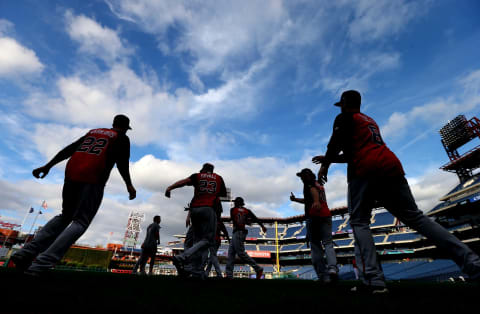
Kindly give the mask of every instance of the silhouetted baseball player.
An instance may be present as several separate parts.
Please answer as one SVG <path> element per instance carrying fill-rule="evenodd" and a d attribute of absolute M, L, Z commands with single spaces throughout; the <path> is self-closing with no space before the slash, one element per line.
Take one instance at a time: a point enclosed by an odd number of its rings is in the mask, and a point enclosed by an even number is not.
<path fill-rule="evenodd" d="M 316 181 L 315 175 L 310 169 L 306 168 L 298 172 L 296 176 L 300 177 L 304 185 L 303 193 L 305 198 L 297 198 L 291 192 L 291 201 L 299 202 L 305 205 L 305 214 L 307 226 L 307 235 L 306 240 L 310 242 L 312 263 L 316 272 L 319 281 L 326 283 L 330 283 L 338 279 L 338 271 L 336 255 L 333 245 L 332 234 L 332 220 L 330 211 L 327 204 L 326 197 L 323 185 Z M 325 262 L 324 255 L 327 257 Z"/>
<path fill-rule="evenodd" d="M 51 219 L 40 231 L 33 240 L 12 256 L 12 260 L 18 269 L 27 269 L 28 274 L 37 274 L 53 268 L 61 259 L 69 248 L 86 230 L 95 216 L 103 198 L 104 187 L 115 163 L 126 185 L 130 201 L 136 197 L 136 191 L 132 184 L 129 171 L 130 142 L 125 133 L 130 129 L 129 120 L 125 115 L 118 115 L 114 117 L 112 128 L 93 129 L 76 141 L 63 149 L 49 163 L 32 171 L 33 176 L 37 178 L 44 178 L 52 167 L 63 160 L 68 159 L 65 171 L 65 179 L 62 194 L 63 201 L 61 214 Z"/>
<path fill-rule="evenodd" d="M 216 226 L 216 215 L 214 206 L 217 199 L 222 196 L 226 196 L 226 189 L 225 184 L 221 176 L 213 172 L 214 166 L 209 163 L 205 163 L 199 173 L 193 174 L 189 177 L 179 181 L 168 187 L 165 193 L 165 197 L 170 197 L 171 190 L 191 184 L 194 188 L 194 195 L 190 204 L 190 213 L 193 231 L 193 246 L 186 250 L 181 254 L 175 256 L 171 259 L 180 276 L 190 275 L 185 272 L 184 264 L 192 261 L 192 268 L 191 275 L 196 277 L 205 278 L 204 263 L 208 256 L 209 247 L 213 246 Z"/>
<path fill-rule="evenodd" d="M 229 246 L 228 255 L 228 259 L 226 267 L 226 277 L 232 280 L 236 254 L 241 260 L 253 267 L 256 273 L 256 279 L 260 279 L 263 273 L 263 268 L 256 263 L 254 259 L 249 256 L 245 251 L 244 243 L 248 232 L 246 228 L 246 224 L 257 223 L 261 226 L 263 232 L 266 232 L 266 228 L 258 218 L 254 215 L 252 211 L 244 207 L 245 203 L 242 197 L 237 197 L 234 201 L 234 207 L 231 209 L 230 214 L 233 225 L 233 229 L 232 238 Z"/>
<path fill-rule="evenodd" d="M 135 274 L 137 273 L 138 267 L 140 267 L 140 274 L 145 275 L 145 267 L 148 260 L 150 257 L 149 275 L 153 275 L 153 269 L 156 257 L 157 247 L 160 243 L 160 236 L 159 232 L 161 227 L 160 228 L 161 217 L 157 215 L 153 217 L 153 222 L 148 226 L 145 239 L 141 247 L 141 254 L 134 267 L 132 273 Z"/>
<path fill-rule="evenodd" d="M 322 163 L 317 177 L 320 182 L 326 182 L 328 170 L 331 163 L 348 162 L 348 205 L 350 216 L 350 223 L 354 233 L 356 249 L 356 261 L 363 264 L 361 268 L 365 270 L 361 276 L 364 284 L 374 293 L 387 292 L 384 275 L 378 262 L 374 242 L 369 225 L 373 205 L 376 200 L 406 225 L 416 230 L 429 239 L 441 250 L 449 253 L 462 270 L 472 278 L 478 280 L 480 276 L 480 258 L 467 246 L 440 225 L 427 217 L 418 209 L 407 182 L 402 165 L 394 153 L 389 150 L 382 139 L 378 125 L 372 118 L 360 112 L 361 96 L 359 92 L 352 90 L 343 92 L 340 101 L 334 104 L 341 108 L 341 113 L 336 117 L 332 133 L 325 156 L 316 156 L 311 160 L 315 163 Z"/>

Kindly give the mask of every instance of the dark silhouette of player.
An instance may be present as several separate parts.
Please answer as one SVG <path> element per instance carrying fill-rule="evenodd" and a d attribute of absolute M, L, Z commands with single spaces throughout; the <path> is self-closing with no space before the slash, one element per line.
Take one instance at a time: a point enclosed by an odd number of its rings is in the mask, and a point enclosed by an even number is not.
<path fill-rule="evenodd" d="M 130 128 L 128 116 L 118 115 L 114 117 L 112 128 L 105 128 L 93 129 L 79 139 L 63 149 L 48 163 L 32 172 L 33 176 L 37 178 L 44 178 L 53 166 L 62 161 L 69 158 L 65 171 L 65 179 L 62 194 L 62 213 L 49 221 L 40 231 L 33 240 L 12 256 L 12 260 L 18 269 L 22 270 L 27 269 L 28 274 L 38 274 L 53 268 L 62 258 L 71 245 L 84 233 L 95 216 L 102 201 L 105 186 L 114 165 L 116 165 L 126 185 L 130 201 L 136 197 L 136 191 L 132 184 L 129 171 L 130 143 L 126 133 Z"/>

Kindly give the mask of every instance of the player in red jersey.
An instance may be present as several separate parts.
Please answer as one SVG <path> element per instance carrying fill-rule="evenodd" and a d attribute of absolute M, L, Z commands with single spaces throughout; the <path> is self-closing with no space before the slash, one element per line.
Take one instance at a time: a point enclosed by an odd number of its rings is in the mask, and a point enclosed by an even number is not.
<path fill-rule="evenodd" d="M 18 269 L 27 269 L 27 273 L 37 274 L 53 268 L 61 259 L 69 248 L 87 229 L 97 212 L 102 200 L 104 188 L 115 163 L 126 185 L 130 201 L 136 197 L 136 191 L 132 184 L 129 171 L 130 143 L 126 133 L 130 129 L 128 116 L 118 115 L 114 117 L 112 129 L 104 128 L 90 130 L 87 134 L 63 149 L 49 163 L 32 171 L 33 176 L 37 178 L 44 178 L 52 167 L 62 161 L 69 158 L 65 172 L 65 180 L 62 193 L 63 202 L 61 214 L 51 219 L 40 231 L 33 240 L 12 256 L 13 261 Z"/>
<path fill-rule="evenodd" d="M 290 197 L 291 201 L 301 203 L 305 205 L 305 214 L 307 226 L 307 235 L 306 240 L 310 243 L 311 249 L 311 256 L 313 265 L 319 281 L 323 283 L 330 283 L 338 280 L 338 271 L 336 255 L 333 245 L 332 234 L 332 220 L 330 211 L 326 199 L 324 187 L 317 181 L 315 175 L 310 169 L 306 168 L 300 171 L 296 176 L 300 177 L 304 185 L 303 193 L 305 198 L 296 198 L 292 192 Z M 325 262 L 324 255 L 327 257 Z"/>
<path fill-rule="evenodd" d="M 441 226 L 424 215 L 418 208 L 412 195 L 401 164 L 395 154 L 388 149 L 381 136 L 377 123 L 371 118 L 360 112 L 361 96 L 357 91 L 351 90 L 343 93 L 339 102 L 334 105 L 341 107 L 341 113 L 336 117 L 332 133 L 325 156 L 316 156 L 311 160 L 315 163 L 322 163 L 317 177 L 320 182 L 326 182 L 329 167 L 331 163 L 348 163 L 347 175 L 348 179 L 348 204 L 351 224 L 355 238 L 356 260 L 362 271 L 360 277 L 368 289 L 374 293 L 387 292 L 384 275 L 377 259 L 374 241 L 369 227 L 372 208 L 376 200 L 406 225 L 416 230 L 429 239 L 440 249 L 449 254 L 465 273 L 475 280 L 480 278 L 480 258 L 467 246 Z"/>
<path fill-rule="evenodd" d="M 189 177 L 179 181 L 173 184 L 166 189 L 165 196 L 170 198 L 171 190 L 189 185 L 194 187 L 194 195 L 190 204 L 190 214 L 193 231 L 193 245 L 182 253 L 173 257 L 172 260 L 180 276 L 184 276 L 191 275 L 195 277 L 204 278 L 205 276 L 204 266 L 208 256 L 209 247 L 214 245 L 214 239 L 216 227 L 216 222 L 215 203 L 219 196 L 226 196 L 226 188 L 223 178 L 219 175 L 213 172 L 214 166 L 209 163 L 205 163 L 199 173 L 193 174 Z M 186 272 L 184 265 L 191 262 L 192 268 L 191 272 Z"/>
<path fill-rule="evenodd" d="M 245 251 L 244 244 L 248 231 L 246 225 L 256 221 L 261 227 L 263 232 L 266 232 L 266 228 L 261 222 L 253 213 L 252 211 L 244 207 L 244 199 L 238 196 L 234 201 L 234 207 L 231 209 L 230 214 L 233 225 L 232 239 L 229 246 L 228 255 L 228 259 L 226 267 L 226 274 L 227 278 L 232 279 L 235 260 L 236 255 L 245 262 L 254 268 L 256 274 L 256 278 L 260 279 L 263 273 L 263 268 L 256 263 L 254 259 L 249 256 Z"/>

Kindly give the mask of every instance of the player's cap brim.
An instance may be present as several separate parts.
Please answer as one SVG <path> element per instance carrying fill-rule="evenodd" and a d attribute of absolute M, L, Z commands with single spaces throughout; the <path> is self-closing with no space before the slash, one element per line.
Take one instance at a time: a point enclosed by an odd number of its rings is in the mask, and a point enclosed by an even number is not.
<path fill-rule="evenodd" d="M 334 106 L 341 107 L 342 106 L 342 102 L 340 101 L 335 103 L 334 102 Z"/>

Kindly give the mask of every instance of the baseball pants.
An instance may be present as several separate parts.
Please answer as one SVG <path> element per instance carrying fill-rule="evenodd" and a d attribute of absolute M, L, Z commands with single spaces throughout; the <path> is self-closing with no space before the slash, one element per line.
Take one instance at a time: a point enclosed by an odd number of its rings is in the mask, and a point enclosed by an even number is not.
<path fill-rule="evenodd" d="M 207 276 L 208 276 L 212 267 L 212 264 L 215 269 L 217 276 L 221 278 L 222 277 L 222 273 L 217 254 L 219 248 L 221 244 L 222 243 L 218 242 L 214 244 L 216 245 L 210 247 L 209 252 L 208 264 L 205 272 Z"/>
<path fill-rule="evenodd" d="M 141 274 L 145 274 L 145 267 L 148 260 L 150 258 L 149 274 L 153 276 L 153 267 L 155 262 L 156 254 L 156 248 L 142 248 L 142 252 L 133 269 L 133 274 L 137 273 L 138 268 L 140 267 L 140 272 Z"/>
<path fill-rule="evenodd" d="M 350 180 L 348 187 L 348 206 L 350 214 L 350 224 L 353 230 L 356 246 L 356 260 L 360 270 L 365 272 L 360 275 L 366 285 L 385 286 L 384 274 L 378 261 L 374 242 L 370 228 L 371 211 L 375 200 L 379 201 L 386 209 L 406 225 L 414 229 L 430 240 L 441 250 L 448 254 L 467 275 L 478 275 L 480 271 L 480 258 L 467 246 L 440 225 L 424 215 L 417 206 L 405 177 L 391 177 L 389 178 L 377 178 L 373 179 L 357 178 Z"/>
<path fill-rule="evenodd" d="M 193 246 L 193 227 L 190 225 L 187 231 L 185 240 L 184 245 L 184 252 Z M 192 267 L 190 262 L 185 262 L 184 264 L 184 268 L 189 274 L 192 270 Z"/>
<path fill-rule="evenodd" d="M 321 280 L 329 278 L 331 274 L 337 274 L 338 272 L 337 261 L 332 239 L 332 221 L 331 217 L 312 217 L 307 219 L 307 238 L 310 243 L 312 263 L 318 278 Z M 326 258 L 325 262 L 324 254 Z"/>
<path fill-rule="evenodd" d="M 258 265 L 253 258 L 250 257 L 245 251 L 244 243 L 247 235 L 247 231 L 238 230 L 233 232 L 230 245 L 229 246 L 228 255 L 228 259 L 226 267 L 226 276 L 229 278 L 233 278 L 233 272 L 235 261 L 235 257 L 237 254 L 239 258 L 252 267 L 257 272 L 264 269 Z"/>
<path fill-rule="evenodd" d="M 203 278 L 205 276 L 205 272 L 203 268 L 207 260 L 209 247 L 213 246 L 216 227 L 216 216 L 212 207 L 197 207 L 190 209 L 191 213 L 191 218 L 193 233 L 193 245 L 181 254 L 177 255 L 178 259 L 185 264 L 191 263 L 191 269 L 190 273 L 194 276 Z"/>
<path fill-rule="evenodd" d="M 76 242 L 86 230 L 95 216 L 101 203 L 103 197 L 104 185 L 100 184 L 90 184 L 65 180 L 62 193 L 63 202 L 62 207 L 63 209 L 61 214 L 54 217 L 43 227 L 31 242 L 26 244 L 21 250 L 16 253 L 22 258 L 31 259 L 35 259 L 29 270 L 39 272 L 53 268 L 63 257 L 72 244 Z"/>

